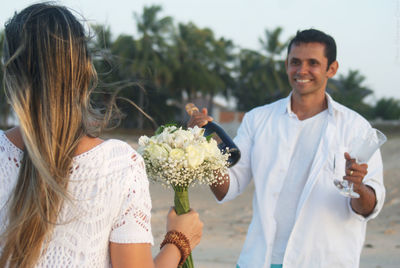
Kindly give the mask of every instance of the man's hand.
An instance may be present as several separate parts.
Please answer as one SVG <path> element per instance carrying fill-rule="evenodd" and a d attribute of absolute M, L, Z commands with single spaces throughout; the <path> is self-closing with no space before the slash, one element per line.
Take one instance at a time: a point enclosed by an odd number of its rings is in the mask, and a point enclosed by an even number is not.
<path fill-rule="evenodd" d="M 368 165 L 366 164 L 358 164 L 355 159 L 352 159 L 349 154 L 350 153 L 345 153 L 344 158 L 345 156 L 346 162 L 346 174 L 347 175 L 342 178 L 352 183 L 353 183 L 353 190 L 357 193 L 362 185 L 362 183 L 363 179 L 367 173 Z"/>
<path fill-rule="evenodd" d="M 187 127 L 193 128 L 195 126 L 202 127 L 208 123 L 209 122 L 213 120 L 214 119 L 210 116 L 208 114 L 207 108 L 203 108 L 201 112 L 197 111 L 193 111 L 190 119 L 187 124 Z"/>
<path fill-rule="evenodd" d="M 353 160 L 348 153 L 345 153 L 346 165 L 346 176 L 343 177 L 343 179 L 347 180 L 351 183 L 353 183 L 353 190 L 360 194 L 360 198 L 351 198 L 351 206 L 353 210 L 357 213 L 366 217 L 370 215 L 373 211 L 376 205 L 376 197 L 374 189 L 369 186 L 364 184 L 363 180 L 367 173 L 368 165 L 366 164 L 357 164 L 354 158 Z"/>

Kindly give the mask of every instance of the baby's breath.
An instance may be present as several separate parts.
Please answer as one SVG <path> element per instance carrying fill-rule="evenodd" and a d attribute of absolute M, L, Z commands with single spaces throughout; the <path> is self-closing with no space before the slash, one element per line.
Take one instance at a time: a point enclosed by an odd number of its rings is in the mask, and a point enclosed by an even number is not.
<path fill-rule="evenodd" d="M 147 173 L 150 179 L 168 186 L 168 185 L 184 187 L 192 186 L 196 184 L 205 184 L 207 185 L 223 183 L 223 176 L 227 174 L 227 166 L 228 154 L 220 151 L 215 140 L 206 139 L 203 135 L 204 129 L 196 127 L 185 130 L 174 126 L 165 126 L 157 134 L 151 137 L 143 136 L 139 139 L 140 146 L 138 150 L 142 155 L 145 161 Z"/>

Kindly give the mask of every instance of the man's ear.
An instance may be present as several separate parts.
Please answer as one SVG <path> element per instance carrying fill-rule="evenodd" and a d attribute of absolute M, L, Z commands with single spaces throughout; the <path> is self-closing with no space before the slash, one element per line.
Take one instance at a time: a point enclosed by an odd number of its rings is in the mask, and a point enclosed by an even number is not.
<path fill-rule="evenodd" d="M 336 73 L 339 67 L 338 61 L 333 61 L 335 62 L 332 62 L 328 68 L 327 73 L 328 78 L 332 78 Z"/>

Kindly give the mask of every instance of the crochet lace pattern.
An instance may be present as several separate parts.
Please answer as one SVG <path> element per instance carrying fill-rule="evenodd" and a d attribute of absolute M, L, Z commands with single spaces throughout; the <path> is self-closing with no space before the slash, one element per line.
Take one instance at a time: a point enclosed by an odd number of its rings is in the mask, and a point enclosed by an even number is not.
<path fill-rule="evenodd" d="M 147 178 L 143 159 L 126 143 L 119 140 L 111 139 L 74 158 L 70 174 L 68 189 L 73 200 L 64 202 L 63 206 L 58 217 L 56 226 L 42 249 L 42 254 L 36 267 L 111 267 L 109 252 L 109 242 L 122 243 L 154 243 L 150 224 L 151 201 L 149 191 L 149 183 Z M 18 173 L 23 155 L 22 151 L 9 141 L 4 132 L 0 131 L 0 204 L 0 234 L 2 234 L 7 226 L 8 206 L 7 202 L 16 184 Z"/>

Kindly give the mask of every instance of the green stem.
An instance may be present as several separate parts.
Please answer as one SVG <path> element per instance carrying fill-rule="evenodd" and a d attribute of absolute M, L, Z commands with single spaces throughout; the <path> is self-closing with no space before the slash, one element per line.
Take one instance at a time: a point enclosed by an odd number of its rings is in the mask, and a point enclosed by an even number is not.
<path fill-rule="evenodd" d="M 174 203 L 175 209 L 178 215 L 180 215 L 189 212 L 190 208 L 188 193 L 188 189 L 186 188 L 181 188 L 175 187 L 174 190 L 175 194 L 174 195 Z"/>
<path fill-rule="evenodd" d="M 186 213 L 190 211 L 190 206 L 189 201 L 188 190 L 187 188 L 179 187 L 173 187 L 174 191 L 174 202 L 175 210 L 178 215 L 181 215 Z M 192 258 L 192 254 L 190 254 L 183 265 L 180 267 L 185 268 L 194 268 L 193 260 Z"/>

